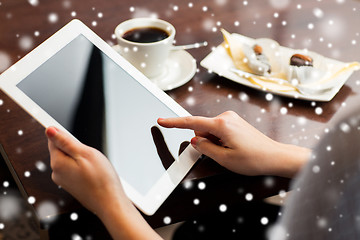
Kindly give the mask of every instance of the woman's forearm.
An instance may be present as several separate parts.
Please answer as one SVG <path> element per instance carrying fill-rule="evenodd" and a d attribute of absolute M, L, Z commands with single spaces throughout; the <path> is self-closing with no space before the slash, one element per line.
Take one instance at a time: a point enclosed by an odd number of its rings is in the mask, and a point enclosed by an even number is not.
<path fill-rule="evenodd" d="M 274 148 L 271 158 L 273 158 L 273 165 L 270 169 L 269 175 L 272 175 L 291 178 L 295 176 L 306 162 L 310 159 L 311 154 L 311 150 L 307 148 L 296 146 L 297 145 L 285 144 L 276 142 L 277 148 Z"/>
<path fill-rule="evenodd" d="M 113 238 L 114 239 L 162 239 L 149 225 L 144 219 L 136 208 L 132 204 L 129 200 L 125 203 L 121 203 L 121 201 L 108 202 L 101 213 L 98 213 L 98 215 L 102 221 Z"/>

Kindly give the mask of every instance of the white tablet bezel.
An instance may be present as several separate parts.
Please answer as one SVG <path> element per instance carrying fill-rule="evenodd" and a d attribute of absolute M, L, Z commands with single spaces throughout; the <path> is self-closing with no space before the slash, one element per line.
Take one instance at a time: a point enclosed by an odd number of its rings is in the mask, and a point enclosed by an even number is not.
<path fill-rule="evenodd" d="M 84 36 L 105 54 L 124 69 L 136 80 L 170 109 L 179 116 L 189 116 L 190 114 L 165 93 L 153 84 L 140 72 L 122 57 L 103 40 L 79 20 L 75 19 L 66 25 L 44 42 L 0 75 L 0 88 L 5 92 L 26 111 L 31 115 L 42 125 L 46 128 L 50 126 L 54 126 L 69 132 L 63 127 L 16 86 L 17 84 L 73 40 L 80 35 Z M 148 215 L 153 215 L 156 211 L 184 177 L 200 156 L 200 153 L 191 147 L 187 147 L 185 151 L 180 155 L 179 159 L 172 164 L 152 188 L 148 192 L 144 197 L 120 176 L 124 189 L 127 195 L 139 209 Z"/>

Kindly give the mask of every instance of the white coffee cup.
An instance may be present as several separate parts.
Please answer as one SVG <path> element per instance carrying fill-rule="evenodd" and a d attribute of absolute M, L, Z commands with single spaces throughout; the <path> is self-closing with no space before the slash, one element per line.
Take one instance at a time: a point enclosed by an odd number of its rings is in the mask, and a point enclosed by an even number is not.
<path fill-rule="evenodd" d="M 175 32 L 175 28 L 169 23 L 163 20 L 152 18 L 134 18 L 120 23 L 115 29 L 115 35 L 118 42 L 120 54 L 125 58 L 146 76 L 150 78 L 150 79 L 160 75 L 165 71 L 165 63 L 169 55 L 174 40 Z M 137 29 L 141 29 L 144 28 L 155 28 L 160 29 L 167 33 L 167 37 L 161 40 L 150 42 L 137 42 L 125 39 L 124 35 L 129 33 L 129 31 L 133 31 Z"/>

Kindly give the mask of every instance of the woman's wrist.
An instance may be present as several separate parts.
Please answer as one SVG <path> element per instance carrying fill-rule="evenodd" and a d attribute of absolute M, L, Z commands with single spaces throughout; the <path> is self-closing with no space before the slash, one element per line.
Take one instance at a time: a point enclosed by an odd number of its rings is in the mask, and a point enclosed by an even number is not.
<path fill-rule="evenodd" d="M 116 219 L 121 217 L 126 218 L 130 211 L 137 211 L 133 204 L 132 203 L 122 191 L 119 192 L 115 191 L 97 202 L 101 203 L 96 211 L 97 216 L 102 220 L 105 221 L 109 218 L 114 218 L 116 215 Z"/>
<path fill-rule="evenodd" d="M 114 199 L 108 201 L 104 201 L 105 205 L 103 206 L 102 211 L 98 213 L 98 216 L 104 224 L 111 235 L 113 239 L 162 239 L 156 233 L 148 224 L 144 219 L 139 212 L 128 198 L 123 196 L 115 197 L 114 195 Z"/>
<path fill-rule="evenodd" d="M 272 150 L 274 150 L 272 154 L 271 161 L 272 163 L 270 169 L 270 175 L 274 175 L 278 176 L 291 178 L 295 176 L 300 170 L 305 163 L 309 160 L 311 153 L 310 149 L 294 145 L 276 142 L 274 143 L 278 146 Z"/>

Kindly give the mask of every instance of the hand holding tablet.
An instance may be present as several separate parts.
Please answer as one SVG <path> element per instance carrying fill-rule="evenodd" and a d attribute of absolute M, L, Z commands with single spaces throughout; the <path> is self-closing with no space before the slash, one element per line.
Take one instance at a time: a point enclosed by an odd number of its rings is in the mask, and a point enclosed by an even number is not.
<path fill-rule="evenodd" d="M 77 141 L 65 132 L 52 127 L 50 127 L 46 130 L 46 134 L 49 140 L 49 148 L 51 156 L 51 166 L 53 170 L 52 177 L 55 183 L 61 186 L 101 219 L 114 239 L 160 239 L 160 237 L 153 231 L 126 196 L 117 174 L 105 156 L 95 149 L 87 146 Z"/>
<path fill-rule="evenodd" d="M 153 139 L 152 128 L 157 125 L 156 121 L 159 116 L 167 117 L 190 116 L 185 110 L 150 81 L 133 66 L 81 22 L 77 20 L 73 20 L 9 69 L 0 76 L 0 88 L 45 127 L 54 126 L 60 130 L 68 132 L 83 143 L 99 150 L 109 159 L 120 178 L 127 196 L 133 201 L 135 205 L 145 213 L 150 215 L 154 213 L 183 178 L 201 154 L 191 147 L 187 147 L 179 157 L 179 148 L 184 141 L 189 141 L 194 135 L 191 130 L 181 130 L 158 128 L 163 136 L 169 151 L 174 159 L 171 164 L 164 167 Z"/>

